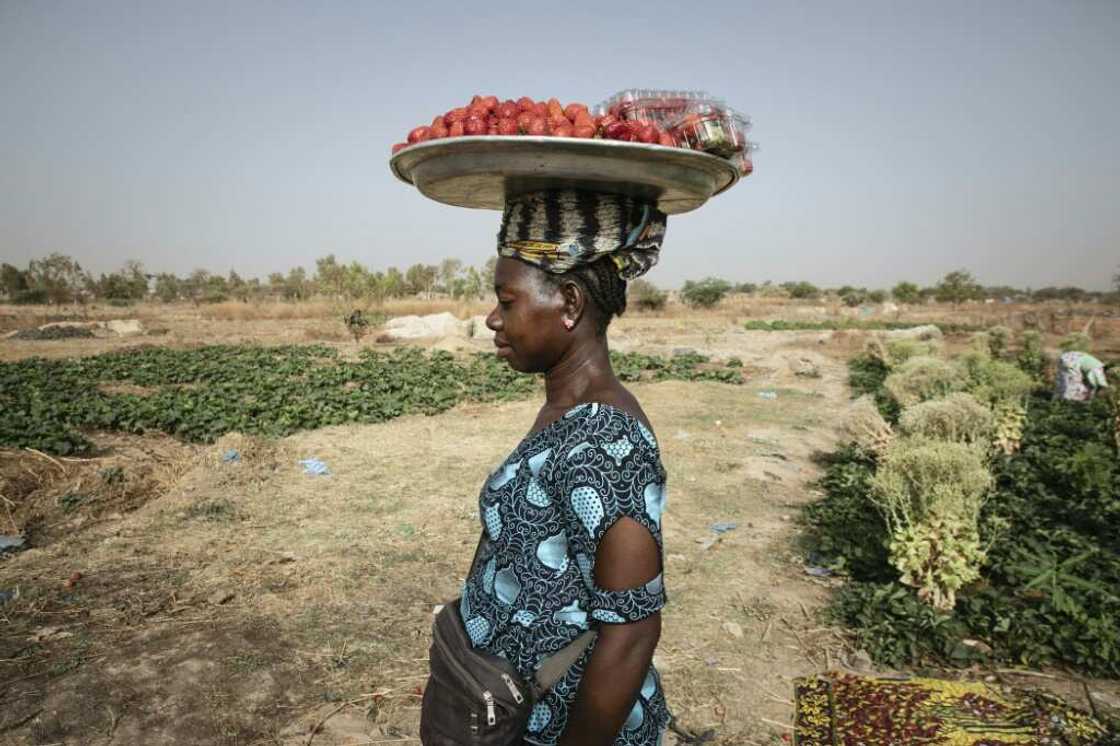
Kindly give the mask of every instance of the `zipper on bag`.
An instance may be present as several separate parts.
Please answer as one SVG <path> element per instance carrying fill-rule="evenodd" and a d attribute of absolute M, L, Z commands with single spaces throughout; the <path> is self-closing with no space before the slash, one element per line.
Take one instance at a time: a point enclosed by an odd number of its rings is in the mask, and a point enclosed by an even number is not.
<path fill-rule="evenodd" d="M 482 694 L 484 700 L 486 704 L 487 714 L 487 722 L 489 726 L 493 727 L 497 721 L 494 700 L 492 693 L 488 690 L 484 690 Z"/>
<path fill-rule="evenodd" d="M 524 698 L 519 689 L 511 677 L 507 673 L 502 673 L 501 677 L 506 684 L 509 690 L 511 695 L 516 703 L 520 704 L 524 702 Z"/>

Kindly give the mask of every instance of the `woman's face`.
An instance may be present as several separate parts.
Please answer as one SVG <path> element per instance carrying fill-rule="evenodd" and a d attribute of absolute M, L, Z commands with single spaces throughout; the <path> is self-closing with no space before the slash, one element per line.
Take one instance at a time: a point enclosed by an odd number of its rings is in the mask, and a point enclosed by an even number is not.
<path fill-rule="evenodd" d="M 515 371 L 535 373 L 548 371 L 558 362 L 571 337 L 564 327 L 565 304 L 563 293 L 543 278 L 543 271 L 515 259 L 500 257 L 495 267 L 494 285 L 498 303 L 487 317 L 486 326 L 496 333 L 494 339 L 498 356 L 506 361 Z"/>

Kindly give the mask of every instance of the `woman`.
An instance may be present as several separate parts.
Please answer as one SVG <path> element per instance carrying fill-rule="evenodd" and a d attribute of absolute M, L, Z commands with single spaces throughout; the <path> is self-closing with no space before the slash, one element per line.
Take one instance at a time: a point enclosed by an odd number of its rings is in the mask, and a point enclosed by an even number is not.
<path fill-rule="evenodd" d="M 1093 399 L 1099 390 L 1108 386 L 1104 364 L 1092 355 L 1078 351 L 1070 351 L 1062 354 L 1059 359 L 1056 380 L 1056 396 L 1065 400 L 1086 401 Z"/>
<path fill-rule="evenodd" d="M 653 745 L 660 742 L 670 716 L 651 660 L 660 634 L 660 610 L 664 604 L 660 521 L 664 498 L 665 474 L 649 421 L 634 396 L 623 387 L 611 369 L 605 332 L 612 318 L 624 311 L 626 282 L 654 265 L 667 222 L 664 214 L 631 198 L 553 190 L 521 197 L 507 204 L 501 227 L 495 276 L 497 305 L 487 318 L 499 356 L 520 372 L 544 373 L 546 398 L 529 433 L 482 487 L 480 505 L 485 534 L 463 592 L 460 611 L 473 646 L 507 658 L 528 679 L 542 661 L 594 626 L 599 636 L 567 673 L 534 707 L 524 741 L 541 746 Z"/>

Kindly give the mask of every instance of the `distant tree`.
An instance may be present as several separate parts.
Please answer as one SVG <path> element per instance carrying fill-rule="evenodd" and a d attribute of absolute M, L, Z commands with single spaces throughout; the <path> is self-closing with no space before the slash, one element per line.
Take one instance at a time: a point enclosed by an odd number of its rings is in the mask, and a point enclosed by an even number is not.
<path fill-rule="evenodd" d="M 837 294 L 845 305 L 851 307 L 855 307 L 863 304 L 866 300 L 867 293 L 865 288 L 858 288 L 848 285 L 840 287 L 837 291 Z"/>
<path fill-rule="evenodd" d="M 436 266 L 419 263 L 411 266 L 405 271 L 405 279 L 411 294 L 423 294 L 430 297 L 438 277 L 439 270 Z"/>
<path fill-rule="evenodd" d="M 907 304 L 915 304 L 921 302 L 922 298 L 919 286 L 912 282 L 904 281 L 895 285 L 891 291 L 891 295 L 896 302 Z"/>
<path fill-rule="evenodd" d="M 302 300 L 306 298 L 310 295 L 311 287 L 310 289 L 306 270 L 302 267 L 296 267 L 290 270 L 283 284 L 285 298 L 292 300 Z"/>
<path fill-rule="evenodd" d="M 438 271 L 439 280 L 445 291 L 452 294 L 452 286 L 457 278 L 458 279 L 463 267 L 463 262 L 455 258 L 447 258 L 440 263 Z"/>
<path fill-rule="evenodd" d="M 484 295 L 484 290 L 490 283 L 489 279 L 485 282 L 482 274 L 474 266 L 469 266 L 466 270 L 464 278 L 463 291 L 464 297 L 476 299 L 481 299 Z"/>
<path fill-rule="evenodd" d="M 1117 272 L 1114 274 L 1112 279 L 1114 291 L 1120 295 L 1120 266 L 1118 266 Z"/>
<path fill-rule="evenodd" d="M 235 271 L 231 269 L 226 280 L 226 286 L 229 292 L 233 297 L 242 302 L 246 302 L 249 300 L 250 290 L 248 283 Z"/>
<path fill-rule="evenodd" d="M 658 310 L 664 307 L 667 301 L 668 294 L 644 279 L 635 279 L 627 284 L 627 295 L 629 303 L 641 310 Z"/>
<path fill-rule="evenodd" d="M 345 281 L 345 267 L 339 264 L 333 253 L 316 260 L 316 273 L 314 279 L 320 292 L 329 294 L 335 297 L 342 297 Z"/>
<path fill-rule="evenodd" d="M 733 293 L 752 294 L 757 291 L 758 287 L 756 283 L 744 282 L 734 286 Z"/>
<path fill-rule="evenodd" d="M 68 256 L 56 252 L 45 258 L 31 261 L 26 274 L 29 288 L 44 292 L 51 303 L 67 303 L 77 299 L 78 295 L 89 279 L 88 275 L 75 260 Z"/>
<path fill-rule="evenodd" d="M 155 285 L 155 294 L 158 299 L 165 303 L 170 303 L 178 300 L 182 291 L 182 284 L 178 277 L 173 274 L 167 273 L 162 273 L 156 276 Z"/>
<path fill-rule="evenodd" d="M 408 293 L 408 288 L 404 276 L 398 268 L 391 266 L 385 272 L 383 283 L 384 285 L 384 296 L 390 298 L 395 298 L 403 296 Z"/>
<path fill-rule="evenodd" d="M 25 272 L 8 263 L 3 263 L 0 267 L 0 292 L 12 300 L 19 294 L 29 289 L 28 280 Z"/>
<path fill-rule="evenodd" d="M 877 289 L 875 290 L 867 291 L 866 296 L 867 302 L 877 304 L 884 303 L 887 299 L 887 293 L 883 290 Z"/>
<path fill-rule="evenodd" d="M 968 270 L 961 269 L 950 272 L 937 284 L 935 297 L 938 301 L 958 304 L 968 300 L 977 300 L 983 297 L 983 289 Z"/>
<path fill-rule="evenodd" d="M 792 282 L 784 283 L 783 286 L 787 291 L 792 299 L 808 299 L 817 297 L 820 292 L 819 288 L 811 283 L 804 281 Z"/>
<path fill-rule="evenodd" d="M 719 303 L 731 288 L 730 282 L 717 278 L 709 277 L 698 281 L 685 281 L 681 291 L 681 296 L 685 303 L 693 307 L 710 308 Z"/>

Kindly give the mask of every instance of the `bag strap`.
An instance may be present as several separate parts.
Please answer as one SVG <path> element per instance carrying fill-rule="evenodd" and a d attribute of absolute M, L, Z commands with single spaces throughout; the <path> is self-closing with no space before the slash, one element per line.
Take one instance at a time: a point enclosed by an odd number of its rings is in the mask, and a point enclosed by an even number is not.
<path fill-rule="evenodd" d="M 597 630 L 592 629 L 583 633 L 565 647 L 543 660 L 536 672 L 533 681 L 537 688 L 536 694 L 538 698 L 557 683 L 597 637 Z"/>

